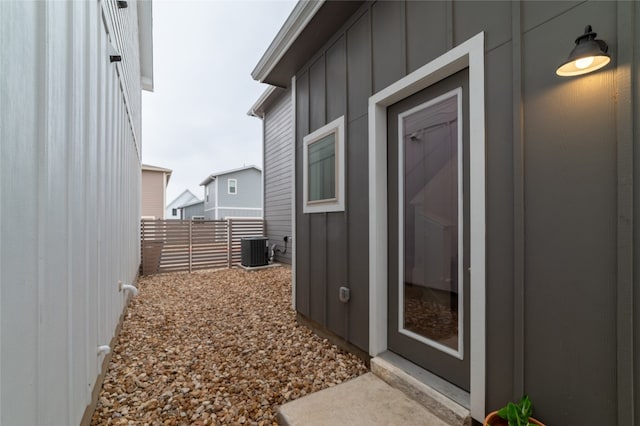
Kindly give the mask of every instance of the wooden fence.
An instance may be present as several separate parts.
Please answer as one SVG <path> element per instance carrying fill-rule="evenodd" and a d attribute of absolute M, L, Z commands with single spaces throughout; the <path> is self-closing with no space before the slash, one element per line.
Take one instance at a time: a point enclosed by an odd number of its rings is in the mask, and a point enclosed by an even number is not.
<path fill-rule="evenodd" d="M 222 267 L 229 267 L 241 262 L 241 239 L 245 237 L 258 236 L 264 236 L 264 220 L 260 219 L 195 220 L 150 220 L 142 219 L 141 224 L 141 273 L 145 275 L 165 272 L 190 271 Z"/>

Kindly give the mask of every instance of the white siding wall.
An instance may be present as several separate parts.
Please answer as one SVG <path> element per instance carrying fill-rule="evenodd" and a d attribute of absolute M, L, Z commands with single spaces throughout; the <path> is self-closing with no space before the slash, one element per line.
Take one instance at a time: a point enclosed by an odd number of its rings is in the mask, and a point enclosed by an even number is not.
<path fill-rule="evenodd" d="M 126 301 L 117 286 L 118 279 L 130 284 L 135 279 L 139 262 L 140 168 L 140 96 L 136 4 L 131 0 L 127 9 L 118 10 L 113 2 L 0 2 L 0 425 L 79 424 L 99 374 L 102 360 L 96 348 L 111 341 Z M 107 22 L 124 59 L 122 65 L 108 63 L 109 33 L 103 22 Z"/>
<path fill-rule="evenodd" d="M 175 212 L 177 213 L 174 217 L 172 210 L 187 204 L 192 203 L 198 201 L 198 198 L 193 195 L 190 191 L 186 190 L 170 203 L 167 206 L 165 210 L 165 219 L 180 219 L 180 211 Z M 199 210 L 203 210 L 203 206 L 202 208 Z"/>

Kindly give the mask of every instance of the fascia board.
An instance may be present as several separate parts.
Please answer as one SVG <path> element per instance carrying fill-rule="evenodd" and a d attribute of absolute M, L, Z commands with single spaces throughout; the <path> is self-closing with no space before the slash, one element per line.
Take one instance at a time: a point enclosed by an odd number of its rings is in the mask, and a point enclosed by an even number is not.
<path fill-rule="evenodd" d="M 173 171 L 172 170 L 167 168 L 145 164 L 141 164 L 141 170 L 152 171 L 156 171 L 161 172 L 170 173 Z"/>
<path fill-rule="evenodd" d="M 210 175 L 204 180 L 200 183 L 200 186 L 205 186 L 207 185 L 216 179 L 216 176 L 212 175 Z"/>
<path fill-rule="evenodd" d="M 259 118 L 263 118 L 264 111 L 265 109 L 265 105 L 270 102 L 274 93 L 278 93 L 283 90 L 275 86 L 269 86 L 261 95 L 253 105 L 247 113 L 247 115 Z"/>
<path fill-rule="evenodd" d="M 153 92 L 154 88 L 153 73 L 153 31 L 152 4 L 151 0 L 137 0 L 138 26 L 139 47 L 140 61 L 140 80 L 142 89 Z"/>
<path fill-rule="evenodd" d="M 312 19 L 325 2 L 325 0 L 313 0 L 311 1 L 299 1 L 294 8 L 280 30 L 263 55 L 251 74 L 253 79 L 262 82 L 287 52 L 288 50 Z"/>

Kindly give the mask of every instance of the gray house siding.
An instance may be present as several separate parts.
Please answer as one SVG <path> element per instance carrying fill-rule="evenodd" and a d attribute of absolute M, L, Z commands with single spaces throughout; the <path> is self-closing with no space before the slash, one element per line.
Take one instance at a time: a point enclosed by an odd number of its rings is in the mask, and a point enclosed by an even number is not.
<path fill-rule="evenodd" d="M 205 217 L 204 210 L 204 202 L 202 201 L 197 203 L 186 206 L 181 208 L 182 212 L 180 217 L 183 219 L 191 219 L 195 216 L 200 217 Z"/>
<path fill-rule="evenodd" d="M 217 185 L 216 180 L 214 180 L 205 186 L 204 210 L 204 214 L 206 219 L 216 219 L 215 215 L 216 213 L 215 209 L 216 205 L 216 191 Z"/>
<path fill-rule="evenodd" d="M 269 239 L 269 244 L 276 244 L 280 249 L 284 249 L 284 237 L 289 237 L 287 253 L 275 255 L 275 261 L 284 263 L 291 264 L 293 249 L 291 237 L 292 233 L 292 180 L 293 130 L 291 90 L 289 89 L 280 94 L 271 106 L 265 110 L 263 121 L 264 143 L 263 151 L 264 195 L 264 216 L 266 223 L 266 234 Z"/>
<path fill-rule="evenodd" d="M 359 347 L 368 350 L 368 259 L 369 247 L 368 234 L 368 97 L 476 34 L 485 31 L 486 197 L 486 324 L 486 408 L 490 411 L 527 392 L 535 402 L 537 416 L 553 424 L 631 424 L 632 408 L 640 409 L 637 389 L 640 377 L 632 334 L 637 334 L 639 318 L 633 314 L 633 299 L 638 307 L 639 290 L 631 275 L 638 264 L 638 234 L 631 240 L 631 216 L 636 215 L 629 181 L 640 184 L 633 170 L 632 145 L 640 142 L 636 119 L 634 139 L 631 103 L 638 101 L 638 41 L 632 38 L 640 28 L 640 5 L 629 2 L 560 2 L 556 3 L 456 2 L 381 2 L 364 4 L 309 62 L 296 73 L 296 305 L 299 312 Z M 345 212 L 302 214 L 302 137 L 344 114 L 346 125 L 346 207 Z M 554 74 L 559 61 L 567 56 L 574 39 L 590 23 L 612 51 L 612 65 L 596 73 L 574 79 L 561 79 Z M 352 299 L 347 306 L 338 301 L 338 286 L 349 285 Z M 557 42 L 548 43 L 550 33 Z"/>
<path fill-rule="evenodd" d="M 206 219 L 220 219 L 228 217 L 262 217 L 262 172 L 252 166 L 242 169 L 222 173 L 215 176 L 208 184 L 201 184 L 205 186 L 204 213 Z M 236 179 L 236 194 L 229 194 L 228 182 L 232 179 Z"/>
<path fill-rule="evenodd" d="M 222 219 L 223 218 L 262 218 L 262 210 L 257 208 L 245 209 L 241 209 L 225 208 L 223 207 L 218 209 L 218 217 Z"/>
<path fill-rule="evenodd" d="M 230 209 L 244 209 L 248 208 L 255 209 L 259 209 L 260 211 L 252 210 L 251 216 L 256 217 L 261 217 L 261 199 L 262 194 L 261 185 L 261 172 L 255 169 L 248 169 L 241 171 L 227 174 L 219 176 L 216 180 L 218 185 L 217 189 L 218 193 L 217 203 L 219 208 Z M 237 185 L 237 194 L 229 194 L 228 189 L 228 181 L 235 178 Z"/>

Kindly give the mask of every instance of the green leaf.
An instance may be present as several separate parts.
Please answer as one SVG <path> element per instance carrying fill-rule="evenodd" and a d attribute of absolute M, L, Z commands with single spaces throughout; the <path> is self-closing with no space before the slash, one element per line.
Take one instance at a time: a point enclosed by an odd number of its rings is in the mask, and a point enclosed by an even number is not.
<path fill-rule="evenodd" d="M 507 414 L 508 406 L 506 406 L 502 408 L 498 411 L 498 416 L 503 419 L 507 420 Z"/>
<path fill-rule="evenodd" d="M 527 420 L 532 414 L 532 404 L 528 396 L 524 395 L 520 401 L 518 405 L 521 407 L 522 414 Z"/>
<path fill-rule="evenodd" d="M 528 396 L 524 395 L 517 404 L 510 402 L 504 407 L 498 411 L 498 416 L 506 420 L 510 426 L 534 426 L 528 421 L 532 414 L 532 404 Z"/>

